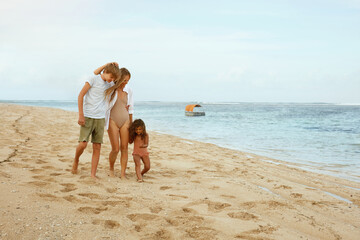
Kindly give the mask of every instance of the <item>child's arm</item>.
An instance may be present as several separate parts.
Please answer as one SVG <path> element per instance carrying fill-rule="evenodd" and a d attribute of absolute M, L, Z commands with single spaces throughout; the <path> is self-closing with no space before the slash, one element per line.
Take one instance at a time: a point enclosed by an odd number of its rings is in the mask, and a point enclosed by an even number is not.
<path fill-rule="evenodd" d="M 78 96 L 78 105 L 79 115 L 78 124 L 82 126 L 85 125 L 85 119 L 83 111 L 83 99 L 85 95 L 91 87 L 89 83 L 87 81 L 84 86 L 80 92 Z"/>
<path fill-rule="evenodd" d="M 110 62 L 112 63 L 108 63 L 100 67 L 95 70 L 94 69 L 94 74 L 97 75 L 99 75 L 108 64 L 113 64 L 118 67 L 119 66 L 117 62 Z"/>
<path fill-rule="evenodd" d="M 149 140 L 149 136 L 148 134 L 145 136 L 144 143 L 141 147 L 140 145 L 140 148 L 147 148 L 148 146 Z"/>

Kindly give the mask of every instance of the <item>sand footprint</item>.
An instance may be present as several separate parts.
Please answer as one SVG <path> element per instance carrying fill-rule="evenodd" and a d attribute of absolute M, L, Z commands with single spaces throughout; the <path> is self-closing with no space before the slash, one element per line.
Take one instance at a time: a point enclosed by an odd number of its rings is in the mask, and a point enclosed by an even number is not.
<path fill-rule="evenodd" d="M 156 214 L 163 210 L 164 209 L 160 206 L 153 206 L 155 207 L 150 207 L 151 214 L 152 213 L 156 213 Z"/>
<path fill-rule="evenodd" d="M 186 230 L 186 231 L 191 238 L 198 239 L 217 239 L 216 236 L 218 232 L 218 231 L 212 228 L 206 227 L 200 227 L 196 226 L 191 228 Z"/>
<path fill-rule="evenodd" d="M 216 202 L 208 201 L 207 199 L 206 203 L 208 204 L 208 210 L 212 212 L 219 212 L 225 209 L 226 208 L 231 206 L 231 204 L 227 203 Z"/>
<path fill-rule="evenodd" d="M 117 190 L 117 188 L 106 188 L 106 191 L 109 193 L 115 193 Z"/>
<path fill-rule="evenodd" d="M 63 183 L 65 184 L 60 184 L 66 188 L 63 189 L 59 191 L 63 192 L 70 192 L 75 190 L 78 188 L 74 187 L 77 185 L 70 183 Z"/>
<path fill-rule="evenodd" d="M 45 181 L 48 182 L 55 182 L 57 181 L 53 178 L 48 176 L 40 175 L 36 175 L 38 176 L 33 176 L 32 178 Z"/>
<path fill-rule="evenodd" d="M 236 197 L 232 195 L 220 195 L 223 197 L 231 199 L 236 199 Z"/>
<path fill-rule="evenodd" d="M 107 199 L 110 197 L 105 197 L 104 195 L 104 197 L 94 193 L 80 193 L 77 195 L 84 197 L 90 198 L 91 200 L 96 199 Z"/>
<path fill-rule="evenodd" d="M 31 168 L 29 165 L 15 162 L 10 162 L 9 165 L 16 168 Z"/>
<path fill-rule="evenodd" d="M 101 204 L 105 206 L 109 206 L 116 207 L 118 205 L 127 205 L 127 203 L 123 201 L 102 201 Z"/>
<path fill-rule="evenodd" d="M 50 194 L 37 193 L 37 195 L 44 199 L 44 200 L 53 201 L 59 200 L 59 198 L 57 196 Z"/>
<path fill-rule="evenodd" d="M 240 234 L 236 236 L 236 238 L 247 239 L 269 239 L 262 236 L 256 237 L 252 235 L 267 234 L 271 234 L 279 229 L 279 227 L 274 227 L 270 225 L 265 226 L 259 225 L 259 228 L 243 232 Z"/>
<path fill-rule="evenodd" d="M 30 171 L 36 174 L 39 173 L 41 173 L 45 170 L 43 169 L 31 169 Z"/>
<path fill-rule="evenodd" d="M 258 217 L 252 214 L 245 212 L 232 212 L 228 213 L 228 215 L 229 217 L 243 220 L 257 220 L 258 218 Z"/>
<path fill-rule="evenodd" d="M 128 217 L 131 221 L 135 222 L 142 221 L 146 221 L 144 222 L 148 221 L 153 220 L 160 217 L 158 217 L 158 216 L 154 214 L 143 213 L 141 214 L 131 214 L 127 215 L 127 219 Z"/>
<path fill-rule="evenodd" d="M 96 219 L 92 221 L 92 224 L 95 225 L 102 225 L 104 228 L 109 229 L 114 229 L 120 227 L 120 225 L 117 221 L 111 220 L 104 220 Z"/>
<path fill-rule="evenodd" d="M 167 196 L 169 196 L 173 198 L 175 200 L 177 198 L 181 198 L 186 199 L 189 197 L 187 196 L 181 195 L 171 194 L 167 194 Z"/>
<path fill-rule="evenodd" d="M 26 183 L 29 185 L 30 185 L 38 187 L 46 187 L 50 185 L 50 184 L 49 182 L 37 181 L 31 181 Z"/>
<path fill-rule="evenodd" d="M 50 176 L 56 176 L 63 175 L 61 173 L 51 173 Z"/>
<path fill-rule="evenodd" d="M 297 193 L 291 193 L 290 196 L 294 198 L 302 198 L 303 194 Z"/>
<path fill-rule="evenodd" d="M 292 187 L 284 185 L 280 185 L 280 186 L 275 187 L 275 189 L 292 189 Z"/>
<path fill-rule="evenodd" d="M 52 170 L 62 170 L 60 169 L 56 169 L 55 167 L 51 166 L 42 166 L 43 169 Z"/>
<path fill-rule="evenodd" d="M 42 160 L 38 160 L 37 159 L 36 164 L 44 164 L 48 162 Z"/>
<path fill-rule="evenodd" d="M 98 214 L 104 211 L 108 210 L 108 209 L 106 206 L 105 208 L 101 207 L 96 208 L 92 207 L 81 207 L 77 209 L 79 210 L 77 211 L 83 212 L 81 213 L 94 214 Z"/>
<path fill-rule="evenodd" d="M 78 203 L 83 202 L 79 200 L 79 199 L 72 195 L 67 195 L 69 196 L 64 196 L 63 198 L 68 201 L 72 203 Z"/>
<path fill-rule="evenodd" d="M 146 239 L 151 239 L 149 240 L 155 239 L 153 240 L 164 239 L 173 239 L 173 238 L 170 232 L 164 229 L 160 229 L 156 231 L 156 232 L 148 234 L 146 237 Z"/>
<path fill-rule="evenodd" d="M 70 160 L 66 158 L 59 158 L 58 161 L 63 162 L 69 162 Z"/>
<path fill-rule="evenodd" d="M 186 205 L 185 207 L 189 207 L 198 205 L 205 204 L 208 206 L 208 211 L 215 212 L 220 212 L 226 208 L 231 206 L 232 205 L 228 203 L 214 202 L 207 200 L 200 200 L 198 201 L 192 202 Z"/>
<path fill-rule="evenodd" d="M 175 226 L 197 226 L 201 225 L 204 221 L 204 218 L 200 216 L 192 215 L 191 216 L 187 215 L 180 215 L 173 218 L 167 218 L 166 220 L 170 225 Z"/>
<path fill-rule="evenodd" d="M 7 178 L 11 178 L 11 175 L 7 173 L 0 171 L 0 176 L 3 177 Z"/>
<path fill-rule="evenodd" d="M 256 205 L 266 205 L 266 207 L 268 210 L 272 210 L 284 207 L 291 209 L 294 209 L 291 205 L 279 202 L 280 201 L 275 201 L 271 200 L 271 201 L 252 202 L 247 202 L 240 204 L 243 205 L 245 208 L 250 209 L 256 207 L 258 206 Z"/>

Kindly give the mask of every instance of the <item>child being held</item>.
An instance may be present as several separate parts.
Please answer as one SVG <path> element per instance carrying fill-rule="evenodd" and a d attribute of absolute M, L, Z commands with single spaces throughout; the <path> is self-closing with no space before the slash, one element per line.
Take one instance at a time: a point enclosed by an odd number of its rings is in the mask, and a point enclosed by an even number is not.
<path fill-rule="evenodd" d="M 147 172 L 149 171 L 150 167 L 150 163 L 149 154 L 147 150 L 147 149 L 149 142 L 149 136 L 146 131 L 146 127 L 144 122 L 140 119 L 136 119 L 131 125 L 129 129 L 129 144 L 134 143 L 133 156 L 133 157 L 135 164 L 135 168 L 138 182 L 143 182 L 142 176 Z M 141 172 L 141 159 L 144 164 L 144 168 Z"/>

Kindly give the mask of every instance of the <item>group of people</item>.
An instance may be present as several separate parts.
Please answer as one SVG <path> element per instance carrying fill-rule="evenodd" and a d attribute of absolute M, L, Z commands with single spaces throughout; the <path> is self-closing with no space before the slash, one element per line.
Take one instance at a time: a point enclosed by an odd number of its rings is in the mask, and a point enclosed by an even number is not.
<path fill-rule="evenodd" d="M 126 170 L 128 159 L 128 143 L 134 143 L 133 157 L 135 165 L 137 179 L 138 183 L 143 181 L 143 176 L 150 168 L 150 161 L 147 149 L 149 142 L 149 136 L 146 131 L 145 123 L 140 119 L 133 120 L 133 105 L 132 90 L 127 85 L 131 77 L 130 72 L 125 68 L 120 68 L 116 62 L 112 62 L 104 65 L 96 69 L 93 76 L 88 79 L 78 96 L 78 105 L 79 115 L 78 122 L 80 129 L 79 143 L 76 149 L 75 156 L 72 168 L 72 173 L 77 175 L 79 159 L 85 149 L 90 138 L 93 145 L 93 149 L 91 165 L 91 177 L 96 178 L 96 172 L 100 157 L 101 144 L 103 143 L 104 128 L 107 129 L 109 138 L 111 145 L 111 151 L 109 154 L 109 175 L 115 177 L 114 167 L 118 154 L 120 151 L 121 179 L 126 179 Z M 141 160 L 145 167 L 141 170 Z"/>

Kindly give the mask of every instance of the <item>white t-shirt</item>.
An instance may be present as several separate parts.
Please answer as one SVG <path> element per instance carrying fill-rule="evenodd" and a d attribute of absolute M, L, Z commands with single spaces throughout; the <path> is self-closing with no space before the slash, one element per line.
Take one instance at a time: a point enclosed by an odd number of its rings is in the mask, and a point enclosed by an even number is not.
<path fill-rule="evenodd" d="M 123 91 L 128 93 L 128 100 L 129 110 L 129 114 L 133 114 L 134 112 L 134 107 L 133 92 L 129 85 L 130 84 L 126 84 L 123 90 Z"/>
<path fill-rule="evenodd" d="M 100 119 L 105 118 L 106 105 L 105 102 L 105 90 L 112 86 L 114 84 L 104 81 L 101 77 L 101 75 L 96 75 L 91 77 L 85 82 L 89 83 L 91 87 L 85 95 L 84 100 L 84 108 L 83 106 L 84 116 L 87 117 L 96 119 Z"/>

